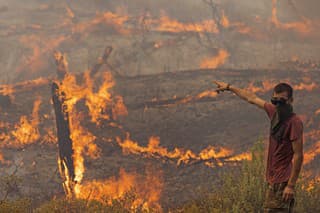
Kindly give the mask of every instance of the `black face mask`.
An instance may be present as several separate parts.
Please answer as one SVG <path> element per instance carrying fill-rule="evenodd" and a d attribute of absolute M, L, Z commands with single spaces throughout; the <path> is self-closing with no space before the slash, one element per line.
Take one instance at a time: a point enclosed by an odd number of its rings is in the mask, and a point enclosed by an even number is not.
<path fill-rule="evenodd" d="M 281 124 L 283 124 L 283 122 L 290 118 L 293 114 L 293 109 L 292 105 L 287 103 L 287 100 L 286 100 L 282 98 L 278 99 L 272 98 L 271 101 L 276 107 L 276 112 L 271 121 L 271 135 L 277 139 L 278 141 L 281 140 L 282 137 L 285 129 L 285 126 Z"/>

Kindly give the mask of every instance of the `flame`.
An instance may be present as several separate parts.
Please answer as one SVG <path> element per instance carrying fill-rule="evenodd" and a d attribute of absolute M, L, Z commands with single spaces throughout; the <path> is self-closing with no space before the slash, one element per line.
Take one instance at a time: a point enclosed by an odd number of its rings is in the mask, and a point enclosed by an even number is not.
<path fill-rule="evenodd" d="M 59 156 L 58 158 L 58 168 L 62 178 L 63 178 L 63 183 L 62 183 L 65 193 L 66 194 L 68 198 L 72 198 L 73 194 L 73 190 L 74 186 L 73 180 L 69 177 L 69 173 L 68 168 L 64 161 L 61 160 Z M 62 166 L 63 164 L 63 168 Z"/>
<path fill-rule="evenodd" d="M 177 165 L 180 165 L 181 163 L 188 164 L 193 160 L 198 161 L 204 161 L 204 162 L 208 160 L 213 159 L 218 161 L 218 165 L 221 166 L 222 164 L 217 160 L 220 158 L 225 158 L 231 155 L 233 151 L 226 148 L 215 147 L 209 146 L 200 152 L 198 155 L 190 150 L 184 150 L 180 148 L 175 148 L 171 151 L 168 151 L 168 149 L 160 146 L 160 141 L 159 137 L 152 136 L 149 140 L 147 147 L 142 147 L 136 142 L 131 140 L 128 133 L 126 139 L 122 142 L 120 138 L 117 138 L 117 141 L 121 148 L 124 154 L 143 154 L 147 156 L 147 157 L 164 158 L 172 159 L 177 161 Z"/>
<path fill-rule="evenodd" d="M 242 153 L 238 155 L 236 155 L 227 159 L 229 161 L 239 161 L 248 160 L 252 160 L 252 154 L 248 152 L 244 152 L 246 153 Z"/>
<path fill-rule="evenodd" d="M 27 91 L 39 86 L 45 85 L 49 83 L 49 79 L 39 78 L 37 79 L 31 80 L 18 83 L 14 84 L 6 85 L 0 85 L 0 94 L 4 95 L 8 95 L 11 96 L 15 93 L 23 91 Z"/>
<path fill-rule="evenodd" d="M 3 156 L 0 152 L 0 162 L 3 164 L 5 161 Z"/>
<path fill-rule="evenodd" d="M 69 117 L 72 143 L 74 168 L 75 175 L 74 180 L 71 181 L 67 171 L 61 172 L 62 176 L 65 176 L 64 187 L 67 195 L 75 193 L 77 197 L 86 190 L 86 185 L 82 185 L 82 181 L 84 176 L 85 170 L 84 161 L 86 155 L 93 159 L 97 159 L 100 155 L 100 148 L 95 144 L 96 136 L 83 127 L 81 124 L 82 117 L 76 106 L 80 100 L 84 100 L 86 105 L 88 108 L 88 112 L 91 117 L 91 122 L 98 124 L 101 119 L 113 119 L 119 115 L 123 115 L 127 113 L 126 108 L 123 102 L 122 97 L 118 96 L 113 97 L 109 90 L 114 87 L 114 82 L 110 72 L 105 72 L 103 76 L 103 82 L 99 88 L 94 88 L 95 85 L 93 81 L 90 77 L 90 73 L 86 72 L 84 75 L 84 79 L 82 84 L 78 84 L 76 77 L 70 74 L 66 74 L 60 86 L 60 91 L 63 91 L 66 95 L 66 99 L 64 102 L 67 106 Z"/>
<path fill-rule="evenodd" d="M 201 68 L 211 68 L 213 69 L 219 67 L 219 66 L 224 64 L 226 60 L 230 55 L 226 50 L 222 49 L 220 49 L 217 55 L 211 58 L 207 58 L 202 61 L 200 65 Z"/>
<path fill-rule="evenodd" d="M 280 29 L 288 30 L 292 30 L 300 33 L 304 35 L 306 35 L 310 33 L 314 27 L 312 22 L 308 19 L 304 17 L 302 17 L 303 19 L 303 21 L 299 22 L 281 23 L 278 19 L 277 14 L 277 0 L 272 0 L 272 14 L 271 21 L 273 25 Z"/>
<path fill-rule="evenodd" d="M 314 160 L 315 157 L 320 154 L 320 141 L 316 142 L 318 143 L 313 144 L 311 148 L 306 152 L 304 154 L 304 164 L 308 164 L 309 163 L 313 160 Z"/>
<path fill-rule="evenodd" d="M 313 82 L 309 84 L 301 83 L 298 85 L 294 85 L 293 88 L 295 90 L 302 90 L 311 91 L 318 88 L 318 85 L 315 83 Z"/>
<path fill-rule="evenodd" d="M 73 142 L 72 146 L 73 146 L 74 155 L 73 156 L 75 172 L 75 177 L 74 181 L 78 182 L 76 183 L 81 183 L 85 171 L 84 162 L 84 154 L 94 159 L 98 158 L 100 154 L 100 150 L 94 142 L 96 138 L 94 135 L 87 130 L 83 128 L 80 124 L 79 118 L 77 118 L 73 116 L 72 118 L 71 127 L 71 138 Z"/>
<path fill-rule="evenodd" d="M 127 116 L 128 114 L 127 108 L 126 107 L 122 96 L 117 95 L 114 99 L 115 99 L 114 102 L 115 103 L 113 107 L 112 108 L 113 115 L 114 119 L 116 119 L 120 116 Z"/>
<path fill-rule="evenodd" d="M 51 52 L 55 49 L 63 42 L 69 38 L 70 37 L 63 36 L 59 36 L 55 38 L 42 38 L 41 36 L 35 35 L 25 35 L 20 38 L 20 43 L 21 43 L 32 50 L 32 54 L 29 56 L 23 59 L 21 64 L 17 69 L 18 73 L 26 69 L 30 70 L 31 72 L 35 72 L 42 69 L 43 68 L 48 65 L 43 58 L 45 54 Z"/>
<path fill-rule="evenodd" d="M 262 85 L 260 87 L 254 85 L 254 82 L 250 82 L 248 87 L 245 89 L 254 93 L 260 92 L 261 93 L 265 93 L 270 91 L 273 90 L 273 89 L 276 84 L 275 82 L 270 80 L 266 80 L 261 82 Z M 292 85 L 293 89 L 296 90 L 302 90 L 311 91 L 318 88 L 318 86 L 317 84 L 313 82 L 309 83 L 305 83 L 301 82 L 301 83 L 297 85 L 293 85 L 293 84 L 288 81 L 290 80 L 287 80 L 283 81 L 291 85 Z"/>
<path fill-rule="evenodd" d="M 84 76 L 85 76 L 85 81 L 83 85 L 78 85 L 74 75 L 68 75 L 64 78 L 61 90 L 68 94 L 69 94 L 66 102 L 71 112 L 73 109 L 75 104 L 80 100 L 85 99 L 85 103 L 89 110 L 89 114 L 93 123 L 99 124 L 99 120 L 107 120 L 111 119 L 111 114 L 112 114 L 114 120 L 118 116 L 122 116 L 127 114 L 127 110 L 124 104 L 123 100 L 121 96 L 112 96 L 110 90 L 115 84 L 113 80 L 112 76 L 109 72 L 105 72 L 103 77 L 103 81 L 102 85 L 98 88 L 98 92 L 95 92 L 94 84 L 87 71 Z M 106 113 L 110 108 L 113 113 Z"/>
<path fill-rule="evenodd" d="M 16 125 L 15 126 L 15 130 L 11 132 L 11 133 L 14 138 L 16 147 L 20 147 L 25 145 L 28 144 L 34 143 L 40 139 L 40 135 L 38 127 L 39 123 L 39 109 L 41 104 L 41 100 L 37 99 L 34 103 L 33 110 L 30 122 L 27 117 L 28 116 L 22 116 L 20 119 L 20 123 Z"/>
<path fill-rule="evenodd" d="M 230 26 L 230 22 L 227 16 L 226 16 L 224 11 L 222 11 L 222 15 L 220 23 L 221 23 L 221 24 L 224 28 L 228 28 Z"/>
<path fill-rule="evenodd" d="M 248 87 L 245 89 L 254 93 L 261 92 L 267 92 L 273 89 L 275 85 L 275 83 L 269 80 L 266 81 L 262 81 L 261 84 L 262 82 L 262 87 L 258 87 L 254 85 L 254 82 L 250 82 Z"/>
<path fill-rule="evenodd" d="M 310 183 L 306 183 L 308 184 L 303 186 L 306 190 L 306 191 L 310 192 L 311 191 L 316 187 L 314 186 L 319 186 L 320 182 L 320 177 L 314 177 L 313 179 L 308 182 Z"/>
<path fill-rule="evenodd" d="M 66 8 L 67 16 L 72 19 L 75 18 L 75 15 L 71 8 L 67 5 L 66 4 Z"/>
<path fill-rule="evenodd" d="M 117 31 L 117 32 L 122 34 L 126 34 L 130 33 L 130 30 L 124 28 L 126 22 L 128 21 L 129 17 L 110 12 L 105 12 L 102 14 L 97 14 L 97 15 L 94 19 L 74 25 L 72 28 L 72 32 L 75 33 L 89 33 L 90 31 L 94 31 L 95 27 L 102 24 L 111 27 Z"/>
<path fill-rule="evenodd" d="M 89 74 L 87 72 L 85 76 L 85 77 L 88 90 L 87 89 L 88 93 L 86 96 L 86 104 L 89 109 L 89 112 L 91 116 L 91 121 L 95 123 L 100 119 L 104 119 L 109 120 L 111 115 L 101 113 L 106 109 L 108 103 L 109 105 L 112 101 L 112 96 L 110 92 L 109 91 L 114 85 L 114 83 L 112 77 L 110 73 L 106 73 L 104 76 L 104 80 L 102 85 L 99 89 L 98 93 L 93 93 L 93 82 L 90 78 Z"/>
<path fill-rule="evenodd" d="M 156 171 L 158 172 L 147 170 L 146 173 L 147 177 L 144 177 L 135 173 L 128 173 L 124 170 L 120 169 L 118 178 L 114 177 L 110 178 L 106 180 L 99 180 L 87 181 L 80 185 L 77 185 L 76 190 L 76 197 L 82 199 L 92 200 L 96 200 L 103 203 L 111 204 L 113 199 L 122 199 L 125 195 L 133 190 L 135 194 L 134 200 L 126 207 L 132 211 L 136 209 L 141 206 L 143 210 L 148 211 L 152 209 L 158 212 L 162 212 L 159 202 L 160 197 L 163 186 L 162 177 L 162 172 Z"/>
<path fill-rule="evenodd" d="M 182 23 L 165 15 L 162 15 L 159 20 L 155 20 L 151 21 L 152 24 L 156 24 L 156 26 L 152 29 L 156 31 L 162 31 L 175 33 L 184 32 L 202 32 L 217 33 L 219 32 L 216 24 L 214 20 L 205 20 L 201 22 L 195 23 Z"/>
<path fill-rule="evenodd" d="M 227 29 L 232 29 L 241 34 L 245 34 L 259 38 L 263 37 L 263 35 L 259 34 L 256 33 L 258 32 L 253 32 L 253 28 L 252 30 L 250 27 L 243 23 L 238 21 L 230 21 L 228 17 L 226 15 L 223 9 L 221 13 L 221 15 L 222 13 L 220 22 L 221 26 Z"/>
<path fill-rule="evenodd" d="M 208 90 L 206 91 L 204 91 L 200 93 L 196 96 L 196 99 L 200 99 L 206 97 L 212 97 L 210 98 L 216 97 L 218 93 L 216 91 L 212 91 Z"/>
<path fill-rule="evenodd" d="M 0 94 L 4 95 L 5 96 L 12 96 L 12 95 L 15 91 L 15 90 L 12 85 L 1 85 L 0 88 Z"/>

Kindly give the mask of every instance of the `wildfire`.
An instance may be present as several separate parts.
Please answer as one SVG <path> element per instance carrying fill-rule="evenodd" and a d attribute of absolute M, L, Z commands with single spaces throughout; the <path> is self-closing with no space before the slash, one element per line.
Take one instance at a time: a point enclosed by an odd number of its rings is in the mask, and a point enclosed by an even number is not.
<path fill-rule="evenodd" d="M 17 69 L 18 72 L 20 72 L 26 68 L 32 72 L 35 72 L 47 66 L 46 60 L 43 59 L 46 53 L 51 52 L 55 49 L 63 42 L 69 38 L 69 37 L 65 36 L 61 36 L 54 38 L 48 38 L 46 37 L 44 38 L 40 36 L 36 35 L 30 35 L 26 36 L 22 36 L 20 39 L 20 43 L 21 43 L 32 50 L 32 52 L 31 56 L 29 56 L 23 59 L 22 63 Z"/>
<path fill-rule="evenodd" d="M 306 18 L 305 17 L 301 17 L 303 18 L 303 21 L 299 22 L 281 23 L 278 19 L 277 14 L 277 0 L 272 0 L 272 15 L 271 20 L 272 24 L 278 28 L 286 30 L 293 30 L 300 33 L 304 35 L 306 35 L 310 33 L 314 27 L 312 22 Z"/>
<path fill-rule="evenodd" d="M 40 136 L 39 129 L 38 130 L 39 120 L 39 109 L 41 104 L 41 100 L 37 99 L 34 104 L 32 113 L 31 118 L 32 119 L 28 120 L 27 116 L 22 116 L 20 119 L 20 123 L 16 125 L 15 126 L 15 130 L 11 132 L 12 135 L 15 141 L 15 145 L 18 147 L 24 146 L 24 145 L 33 143 L 39 140 Z"/>
<path fill-rule="evenodd" d="M 228 161 L 239 161 L 248 160 L 252 160 L 252 154 L 248 152 L 244 152 L 246 153 L 242 153 L 238 155 L 228 158 Z"/>
<path fill-rule="evenodd" d="M 226 16 L 224 11 L 222 11 L 222 17 L 220 22 L 223 27 L 228 28 L 230 26 L 230 22 L 227 16 Z"/>
<path fill-rule="evenodd" d="M 211 58 L 207 58 L 202 61 L 200 65 L 201 68 L 211 68 L 213 69 L 219 67 L 219 66 L 224 64 L 226 60 L 230 55 L 226 50 L 222 49 L 220 49 L 217 55 Z"/>
<path fill-rule="evenodd" d="M 97 89 L 94 83 L 90 76 L 89 72 L 85 72 L 83 82 L 79 83 L 74 75 L 68 74 L 64 75 L 64 78 L 62 82 L 59 86 L 61 92 L 65 93 L 66 98 L 64 102 L 68 111 L 70 126 L 73 154 L 74 178 L 69 177 L 68 169 L 67 165 L 64 166 L 65 170 L 60 168 L 62 176 L 65 177 L 64 186 L 66 192 L 68 196 L 72 196 L 73 192 L 77 196 L 83 194 L 89 185 L 83 185 L 82 182 L 85 171 L 84 161 L 86 155 L 93 159 L 97 159 L 100 155 L 100 148 L 95 144 L 96 136 L 86 129 L 81 125 L 82 115 L 78 110 L 77 105 L 79 101 L 84 100 L 85 104 L 88 108 L 88 113 L 90 116 L 92 122 L 98 125 L 100 120 L 106 120 L 115 119 L 116 116 L 123 115 L 127 113 L 126 109 L 121 96 L 114 96 L 110 93 L 110 89 L 114 87 L 114 82 L 110 73 L 106 71 L 103 76 L 103 82 Z M 62 161 L 58 161 L 60 166 Z M 97 184 L 96 181 L 93 185 Z"/>
<path fill-rule="evenodd" d="M 12 96 L 12 95 L 15 91 L 12 85 L 1 85 L 0 88 L 0 94 L 4 95 L 5 96 Z"/>
<path fill-rule="evenodd" d="M 84 99 L 90 116 L 93 123 L 99 124 L 100 120 L 105 120 L 114 119 L 118 116 L 122 116 L 127 114 L 127 110 L 124 104 L 123 100 L 121 96 L 113 96 L 110 91 L 115 84 L 113 80 L 112 76 L 109 72 L 105 72 L 103 78 L 103 82 L 96 93 L 95 90 L 94 84 L 87 71 L 84 76 L 85 81 L 83 85 L 78 85 L 74 75 L 67 75 L 64 79 L 61 88 L 68 96 L 66 103 L 67 103 L 70 110 L 72 111 L 76 103 Z"/>
<path fill-rule="evenodd" d="M 162 15 L 159 20 L 155 20 L 157 19 L 151 21 L 152 24 L 155 25 L 152 29 L 156 31 L 162 31 L 175 33 L 184 32 L 202 32 L 217 33 L 219 32 L 216 24 L 214 20 L 205 20 L 201 22 L 197 23 L 182 23 L 169 17 L 165 15 Z"/>
<path fill-rule="evenodd" d="M 200 93 L 195 96 L 188 96 L 176 102 L 175 104 L 183 104 L 190 103 L 190 102 L 204 98 L 211 98 L 216 97 L 218 93 L 215 91 L 207 90 L 205 91 L 204 91 Z"/>
<path fill-rule="evenodd" d="M 0 85 L 0 94 L 12 96 L 13 94 L 17 92 L 24 91 L 24 92 L 39 86 L 45 85 L 49 83 L 49 79 L 39 78 L 38 79 L 21 82 L 16 84 L 6 85 Z"/>
<path fill-rule="evenodd" d="M 275 82 L 270 80 L 266 80 L 261 82 L 261 86 L 256 86 L 255 87 L 254 82 L 250 82 L 249 85 L 246 89 L 252 92 L 257 93 L 265 93 L 272 90 L 276 84 Z M 318 86 L 316 83 L 312 82 L 307 84 L 302 82 L 300 84 L 296 85 L 294 85 L 287 80 L 283 81 L 286 82 L 292 86 L 294 90 L 302 90 L 311 91 L 318 88 Z"/>
<path fill-rule="evenodd" d="M 302 90 L 311 91 L 318 88 L 318 85 L 315 83 L 313 82 L 309 84 L 301 83 L 299 85 L 295 85 L 293 86 L 294 90 Z"/>
<path fill-rule="evenodd" d="M 120 138 L 117 138 L 117 141 L 122 150 L 124 154 L 141 154 L 150 157 L 168 159 L 176 160 L 178 165 L 183 164 L 181 163 L 187 164 L 192 162 L 203 161 L 207 165 L 214 168 L 214 163 L 208 161 L 213 159 L 218 166 L 222 166 L 224 164 L 220 159 L 224 158 L 230 161 L 235 161 L 240 160 L 249 159 L 248 154 L 245 154 L 236 156 L 232 156 L 233 152 L 234 151 L 226 148 L 209 146 L 201 151 L 197 154 L 190 150 L 186 150 L 179 148 L 174 148 L 171 152 L 166 148 L 160 146 L 160 141 L 159 137 L 154 136 L 150 137 L 148 145 L 145 147 L 140 146 L 137 142 L 131 140 L 128 133 L 126 139 L 122 141 Z"/>
<path fill-rule="evenodd" d="M 115 13 L 109 12 L 105 12 L 101 14 L 97 14 L 97 15 L 94 19 L 74 25 L 72 28 L 72 32 L 75 33 L 88 33 L 94 30 L 96 26 L 106 25 L 107 26 L 111 27 L 119 33 L 122 34 L 127 34 L 131 31 L 124 27 L 129 18 L 128 16 L 120 15 Z"/>
<path fill-rule="evenodd" d="M 316 156 L 320 154 L 320 141 L 316 143 L 312 145 L 312 146 L 308 151 L 304 153 L 304 164 L 307 164 L 311 162 Z"/>
<path fill-rule="evenodd" d="M 135 210 L 142 207 L 142 210 L 148 211 L 152 209 L 161 212 L 161 206 L 159 205 L 159 201 L 161 193 L 163 186 L 162 177 L 161 179 L 162 173 L 158 171 L 157 172 L 147 169 L 146 173 L 146 177 L 144 177 L 135 173 L 128 173 L 124 170 L 120 169 L 118 178 L 114 177 L 110 178 L 106 180 L 99 180 L 87 181 L 80 185 L 77 185 L 76 194 L 77 198 L 92 200 L 96 200 L 103 203 L 111 204 L 114 199 L 125 199 L 125 197 L 128 193 L 133 192 L 134 194 L 133 201 L 129 202 L 127 208 L 131 210 Z"/>

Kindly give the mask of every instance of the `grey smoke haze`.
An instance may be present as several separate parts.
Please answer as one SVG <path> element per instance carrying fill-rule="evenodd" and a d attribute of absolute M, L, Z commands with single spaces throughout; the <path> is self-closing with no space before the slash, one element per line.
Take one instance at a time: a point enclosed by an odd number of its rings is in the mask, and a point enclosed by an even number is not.
<path fill-rule="evenodd" d="M 56 47 L 68 54 L 70 61 L 70 66 L 76 70 L 80 68 L 90 66 L 99 55 L 106 40 L 115 46 L 117 59 L 115 63 L 119 63 L 130 54 L 137 57 L 131 62 L 126 61 L 127 66 L 119 65 L 125 74 L 159 73 L 165 70 L 182 70 L 199 68 L 199 63 L 203 58 L 214 56 L 219 48 L 227 49 L 230 55 L 224 66 L 236 68 L 267 67 L 271 64 L 278 63 L 274 60 L 286 60 L 295 55 L 304 60 L 317 59 L 319 54 L 317 36 L 305 39 L 296 33 L 271 32 L 270 19 L 271 21 L 272 0 L 253 1 L 249 0 L 216 0 L 220 12 L 222 9 L 231 22 L 241 22 L 257 31 L 261 31 L 261 35 L 269 34 L 267 39 L 254 40 L 249 36 L 237 34 L 231 29 L 222 36 L 218 35 L 209 35 L 212 42 L 206 43 L 206 37 L 194 35 L 169 35 L 149 33 L 146 40 L 150 43 L 160 40 L 169 41 L 167 47 L 144 55 L 141 35 L 127 37 L 115 36 L 107 32 L 91 33 L 89 37 L 83 40 L 75 38 Z M 52 48 L 45 51 L 47 38 L 70 34 L 65 28 L 60 30 L 55 26 L 63 24 L 67 16 L 66 8 L 68 4 L 77 17 L 76 23 L 81 23 L 94 18 L 99 13 L 110 11 L 120 14 L 129 14 L 130 18 L 134 20 L 146 12 L 150 13 L 152 17 L 159 17 L 164 14 L 181 22 L 187 22 L 191 23 L 211 19 L 213 15 L 211 8 L 201 0 L 73 0 L 30 0 L 26 1 L 20 0 L 0 0 L 0 47 L 1 83 L 18 81 L 52 74 L 54 67 L 52 60 Z M 283 22 L 302 21 L 302 16 L 313 20 L 320 20 L 320 15 L 317 11 L 320 5 L 319 1 L 313 0 L 277 0 L 278 19 Z M 31 56 L 39 50 L 44 51 L 41 63 L 48 65 L 38 72 L 28 73 L 28 67 L 19 73 L 19 78 L 16 70 L 23 65 L 23 61 L 30 61 Z M 33 49 L 25 43 L 21 43 L 21 38 L 27 36 L 35 36 L 38 41 L 33 39 L 29 41 L 38 44 L 39 49 Z M 185 43 L 181 42 L 176 46 L 175 41 L 180 41 L 182 37 Z M 39 25 L 42 29 L 36 29 Z"/>

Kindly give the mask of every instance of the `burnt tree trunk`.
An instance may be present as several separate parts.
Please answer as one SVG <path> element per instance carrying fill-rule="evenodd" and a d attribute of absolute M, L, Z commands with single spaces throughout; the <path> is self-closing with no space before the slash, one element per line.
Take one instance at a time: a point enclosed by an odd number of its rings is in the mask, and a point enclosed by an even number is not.
<path fill-rule="evenodd" d="M 71 137 L 70 124 L 68 110 L 67 105 L 64 103 L 65 99 L 65 94 L 59 89 L 59 85 L 54 82 L 52 85 L 52 97 L 53 103 L 56 119 L 56 124 L 58 139 L 59 152 L 60 164 L 59 166 L 61 170 L 61 175 L 65 180 L 63 181 L 69 181 L 74 182 L 75 176 L 73 157 L 72 141 Z M 71 191 L 67 189 L 70 188 L 65 184 L 71 184 L 64 182 L 64 188 L 67 194 Z"/>
<path fill-rule="evenodd" d="M 109 66 L 107 61 L 113 49 L 111 46 L 107 46 L 104 51 L 103 57 L 99 58 L 98 62 L 94 65 L 90 71 L 90 77 L 92 77 L 99 71 L 102 66 L 103 65 L 105 64 Z M 114 70 L 115 73 L 112 74 L 117 74 Z"/>

